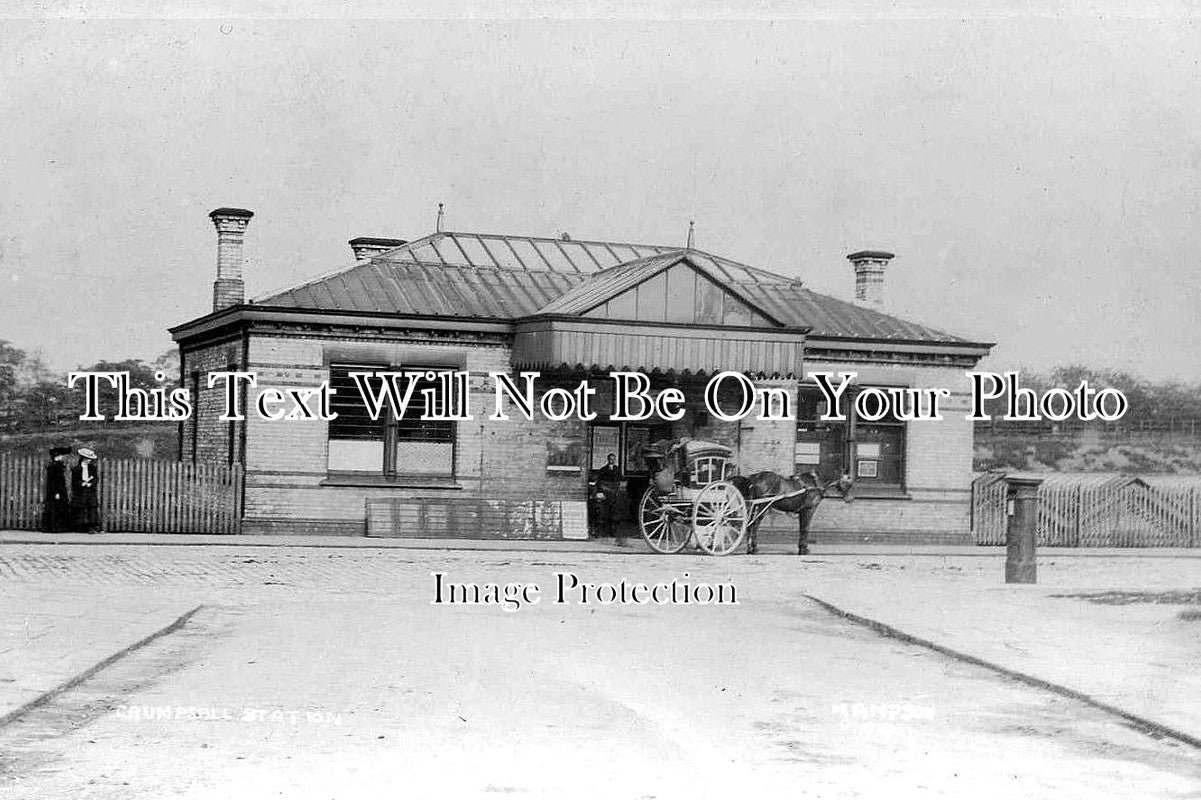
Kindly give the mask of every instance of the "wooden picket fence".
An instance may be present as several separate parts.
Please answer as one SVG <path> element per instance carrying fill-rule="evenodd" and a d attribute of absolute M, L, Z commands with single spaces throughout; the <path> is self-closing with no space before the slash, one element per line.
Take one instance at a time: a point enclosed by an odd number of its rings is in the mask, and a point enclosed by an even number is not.
<path fill-rule="evenodd" d="M 1201 477 L 1192 478 L 1081 473 L 1045 473 L 1037 495 L 1037 541 L 1039 545 L 1077 547 L 1201 547 Z M 972 532 L 975 543 L 981 545 L 1004 544 L 1008 519 L 1005 475 L 989 473 L 977 477 L 972 484 Z"/>
<path fill-rule="evenodd" d="M 138 459 L 106 460 L 99 462 L 101 519 L 104 530 L 127 532 L 228 534 L 239 533 L 242 502 L 242 467 L 238 465 L 210 464 Z M 42 523 L 45 459 L 35 456 L 0 455 L 0 529 L 38 530 Z"/>

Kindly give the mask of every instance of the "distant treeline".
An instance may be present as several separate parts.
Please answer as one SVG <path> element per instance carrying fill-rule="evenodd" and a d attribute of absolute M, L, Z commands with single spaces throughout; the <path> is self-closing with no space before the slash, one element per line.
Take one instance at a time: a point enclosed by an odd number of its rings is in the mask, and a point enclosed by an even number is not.
<path fill-rule="evenodd" d="M 24 434 L 82 426 L 78 418 L 85 408 L 83 382 L 78 382 L 75 388 L 67 388 L 67 373 L 49 369 L 39 357 L 27 353 L 4 340 L 0 340 L 0 434 Z M 178 377 L 177 354 L 172 349 L 150 363 L 137 359 L 102 361 L 79 367 L 77 371 L 113 371 L 130 373 L 130 387 L 145 389 L 176 386 Z M 102 404 L 102 412 L 110 416 L 115 413 L 115 400 L 109 395 Z M 104 425 L 126 426 L 139 424 L 135 422 L 119 423 L 110 421 Z M 164 374 L 165 380 L 161 382 L 155 380 L 156 372 Z M 101 423 L 85 423 L 90 429 Z"/>
<path fill-rule="evenodd" d="M 1166 432 L 1201 430 L 1201 383 L 1187 383 L 1180 381 L 1151 381 L 1121 370 L 1100 370 L 1078 365 L 1057 367 L 1047 374 L 1021 371 L 1021 385 L 1038 393 L 1052 387 L 1061 387 L 1071 392 L 1085 379 L 1093 389 L 1111 387 L 1122 391 L 1130 404 L 1126 415 L 1118 423 L 1099 423 L 1128 429 Z M 1035 427 L 1077 427 L 1086 423 L 1018 422 L 1004 423 L 1005 398 L 985 402 L 986 410 L 995 421 L 978 423 L 978 428 Z"/>

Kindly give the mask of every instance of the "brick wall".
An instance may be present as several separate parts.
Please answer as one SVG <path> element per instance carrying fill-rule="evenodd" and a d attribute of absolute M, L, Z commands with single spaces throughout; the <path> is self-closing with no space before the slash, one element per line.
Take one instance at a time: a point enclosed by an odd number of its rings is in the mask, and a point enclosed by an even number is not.
<path fill-rule="evenodd" d="M 753 418 L 759 414 L 757 409 L 755 414 L 738 423 L 740 444 L 738 462 L 741 474 L 748 475 L 761 471 L 772 471 L 787 476 L 793 473 L 795 460 L 796 424 L 790 420 L 757 420 Z M 766 389 L 784 389 L 789 395 L 795 405 L 798 386 L 798 380 L 781 381 L 758 381 L 756 387 Z"/>
<path fill-rule="evenodd" d="M 220 383 L 212 389 L 206 387 L 209 372 L 242 368 L 242 342 L 237 340 L 183 352 L 183 368 L 185 384 L 191 394 L 193 405 L 193 417 L 184 421 L 180 460 L 219 463 L 240 462 L 242 455 L 241 449 L 242 431 L 240 422 L 223 422 L 219 418 L 224 408 L 224 394 Z"/>
<path fill-rule="evenodd" d="M 949 543 L 970 544 L 970 486 L 972 477 L 973 425 L 965 419 L 969 409 L 969 387 L 963 367 L 863 365 L 859 364 L 806 360 L 805 371 L 859 372 L 865 385 L 890 374 L 895 383 L 915 387 L 945 387 L 953 393 L 940 404 L 944 420 L 909 422 L 906 431 L 906 493 L 904 498 L 872 498 L 859 491 L 851 504 L 835 499 L 824 500 L 811 523 L 813 542 L 851 541 Z M 795 537 L 795 518 L 773 513 L 764 526 L 784 530 Z"/>

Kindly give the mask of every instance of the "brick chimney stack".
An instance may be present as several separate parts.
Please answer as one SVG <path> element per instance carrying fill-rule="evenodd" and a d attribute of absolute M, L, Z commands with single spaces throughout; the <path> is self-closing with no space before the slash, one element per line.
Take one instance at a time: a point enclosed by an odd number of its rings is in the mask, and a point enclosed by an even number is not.
<path fill-rule="evenodd" d="M 407 244 L 406 240 L 386 238 L 360 237 L 348 241 L 356 260 L 365 260 L 386 251 Z"/>
<path fill-rule="evenodd" d="M 243 272 L 244 267 L 243 248 L 244 234 L 253 213 L 245 209 L 229 208 L 218 208 L 209 214 L 217 232 L 217 278 L 213 285 L 213 312 L 243 303 L 245 299 Z"/>
<path fill-rule="evenodd" d="M 895 256 L 890 252 L 866 250 L 853 253 L 847 256 L 855 271 L 855 300 L 875 306 L 882 306 L 884 299 L 884 270 Z"/>

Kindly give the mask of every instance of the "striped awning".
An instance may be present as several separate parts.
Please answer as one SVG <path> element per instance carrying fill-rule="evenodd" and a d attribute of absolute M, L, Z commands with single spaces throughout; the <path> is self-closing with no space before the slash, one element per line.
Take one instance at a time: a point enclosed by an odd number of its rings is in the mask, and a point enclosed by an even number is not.
<path fill-rule="evenodd" d="M 800 374 L 805 330 L 659 325 L 614 321 L 540 318 L 517 323 L 512 362 L 519 369 L 554 370 L 669 372 L 692 374 L 711 374 L 727 370 L 781 376 Z"/>

